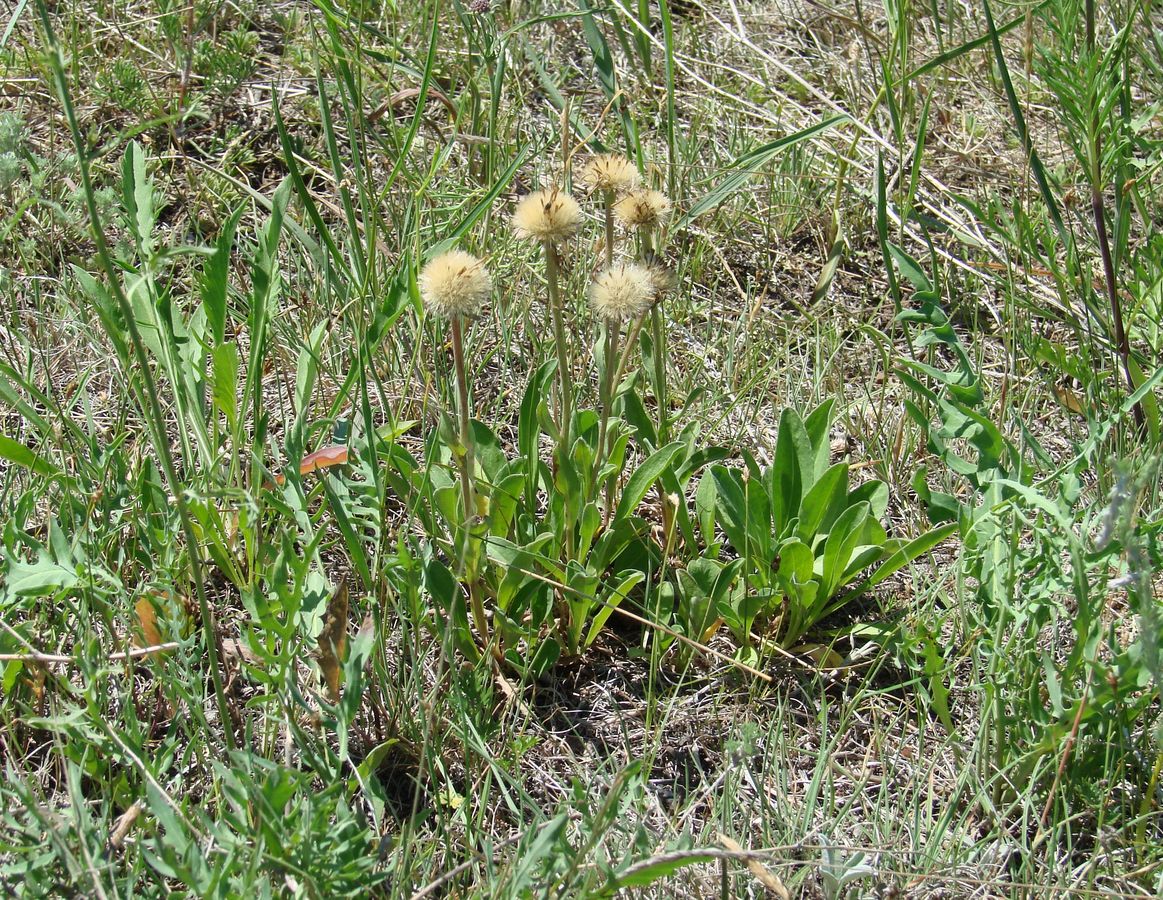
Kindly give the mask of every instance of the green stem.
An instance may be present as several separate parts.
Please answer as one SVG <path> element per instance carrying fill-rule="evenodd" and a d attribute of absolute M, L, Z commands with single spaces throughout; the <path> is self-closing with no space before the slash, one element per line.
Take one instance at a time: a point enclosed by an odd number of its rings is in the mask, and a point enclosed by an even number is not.
<path fill-rule="evenodd" d="M 620 326 L 618 322 L 606 322 L 606 334 L 605 363 L 604 381 L 602 389 L 602 405 L 598 440 L 593 479 L 595 483 L 606 456 L 606 442 L 609 420 L 612 409 L 615 383 L 614 377 L 617 366 L 615 362 Z"/>
<path fill-rule="evenodd" d="M 485 645 L 489 639 L 489 628 L 480 593 L 480 586 L 475 571 L 469 571 L 469 561 L 472 545 L 472 526 L 475 515 L 475 495 L 473 478 L 474 456 L 468 391 L 463 348 L 463 317 L 456 315 L 451 318 L 452 341 L 458 403 L 460 439 L 461 448 L 458 454 L 463 503 L 464 527 L 461 567 L 468 583 L 470 606 L 475 625 Z"/>
<path fill-rule="evenodd" d="M 638 344 L 638 339 L 648 313 L 643 313 L 635 319 L 622 351 L 614 380 L 615 388 L 622 382 L 629 364 L 629 360 Z"/>
<path fill-rule="evenodd" d="M 653 377 L 658 409 L 658 440 L 660 448 L 668 443 L 668 415 L 667 411 L 665 327 L 661 309 L 661 303 L 656 302 L 650 311 L 651 323 L 651 335 L 653 347 Z M 649 260 L 653 255 L 653 246 L 649 230 L 642 230 L 642 259 Z"/>
<path fill-rule="evenodd" d="M 604 222 L 605 226 L 606 258 L 607 267 L 612 269 L 614 258 L 614 223 L 612 211 L 614 197 L 612 191 L 605 191 L 603 196 L 604 202 Z"/>
<path fill-rule="evenodd" d="M 660 304 L 655 304 L 651 311 L 651 334 L 653 346 L 654 379 L 658 406 L 658 438 L 660 448 L 668 443 L 668 404 L 666 385 L 665 329 Z"/>
<path fill-rule="evenodd" d="M 543 245 L 546 262 L 548 297 L 554 332 L 554 339 L 558 361 L 558 372 L 561 403 L 558 446 L 559 464 L 569 464 L 568 459 L 571 452 L 572 408 L 574 392 L 571 367 L 563 320 L 563 314 L 559 286 L 559 269 L 556 251 L 551 241 L 545 241 Z M 568 560 L 573 558 L 573 529 L 574 515 L 567 498 L 562 536 L 564 557 Z"/>
<path fill-rule="evenodd" d="M 568 452 L 570 444 L 573 392 L 572 372 L 563 322 L 563 317 L 559 286 L 559 269 L 555 247 L 548 241 L 544 243 L 548 289 L 548 296 L 557 355 L 561 405 L 561 420 L 559 424 L 560 443 Z"/>

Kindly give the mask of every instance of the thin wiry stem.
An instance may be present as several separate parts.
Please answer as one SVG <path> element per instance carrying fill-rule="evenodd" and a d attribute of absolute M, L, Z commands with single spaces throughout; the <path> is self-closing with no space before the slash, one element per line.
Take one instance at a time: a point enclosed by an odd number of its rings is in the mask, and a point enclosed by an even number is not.
<path fill-rule="evenodd" d="M 1102 157 L 1102 140 L 1099 118 L 1099 100 L 1092 89 L 1090 95 L 1093 105 L 1091 120 L 1089 124 L 1091 161 L 1091 176 L 1090 180 L 1091 208 L 1103 268 L 1105 285 L 1112 316 L 1116 347 L 1130 394 L 1134 393 L 1136 387 L 1131 367 L 1129 337 L 1126 330 L 1114 263 L 1106 221 L 1105 204 L 1103 194 Z M 1087 0 L 1085 5 L 1086 47 L 1092 58 L 1095 51 L 1095 0 Z M 1136 404 L 1133 411 L 1136 422 L 1141 428 L 1144 423 L 1144 415 L 1141 404 Z"/>

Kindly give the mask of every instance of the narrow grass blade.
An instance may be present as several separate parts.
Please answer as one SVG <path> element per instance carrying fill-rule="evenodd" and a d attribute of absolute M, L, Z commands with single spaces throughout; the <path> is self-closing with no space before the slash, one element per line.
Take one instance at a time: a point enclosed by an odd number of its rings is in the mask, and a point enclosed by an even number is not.
<path fill-rule="evenodd" d="M 715 209 L 741 189 L 769 161 L 782 150 L 823 133 L 844 122 L 851 121 L 848 115 L 836 115 L 794 133 L 765 144 L 738 157 L 723 171 L 721 180 L 709 191 L 693 204 L 687 212 L 676 220 L 672 227 L 675 232 L 681 231 L 699 217 Z"/>
<path fill-rule="evenodd" d="M 1019 99 L 1012 83 L 1000 39 L 1000 33 L 995 25 L 989 0 L 983 0 L 983 9 L 989 30 L 989 35 L 994 51 L 994 55 L 1003 84 L 1014 122 L 1014 126 L 1029 162 L 1041 195 L 1054 225 L 1064 246 L 1071 247 L 1072 241 L 1064 223 L 1049 181 L 1028 129 Z"/>

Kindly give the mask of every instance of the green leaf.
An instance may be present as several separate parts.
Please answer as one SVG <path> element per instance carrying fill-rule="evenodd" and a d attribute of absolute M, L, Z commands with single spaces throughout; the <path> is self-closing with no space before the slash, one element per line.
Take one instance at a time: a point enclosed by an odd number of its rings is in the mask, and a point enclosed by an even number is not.
<path fill-rule="evenodd" d="M 508 535 L 512 527 L 525 476 L 520 472 L 512 472 L 496 482 L 489 496 L 489 531 L 492 536 L 502 537 Z"/>
<path fill-rule="evenodd" d="M 520 849 L 516 857 L 519 861 L 513 872 L 510 886 L 513 890 L 514 896 L 533 893 L 532 888 L 539 876 L 542 861 L 562 838 L 568 819 L 568 813 L 563 813 L 543 825 L 532 829 L 528 832 L 535 837 L 527 846 Z"/>
<path fill-rule="evenodd" d="M 645 580 L 645 573 L 638 571 L 627 573 L 602 599 L 602 605 L 592 617 L 591 624 L 583 646 L 588 647 L 594 642 L 606 622 L 621 602 L 640 584 Z"/>
<path fill-rule="evenodd" d="M 214 251 L 205 264 L 200 282 L 200 295 L 210 328 L 210 336 L 215 347 L 224 342 L 227 316 L 228 284 L 232 251 L 234 243 L 237 224 L 245 207 L 240 205 L 227 220 L 215 245 Z"/>
<path fill-rule="evenodd" d="M 801 504 L 800 514 L 796 534 L 809 545 L 813 544 L 816 536 L 828 532 L 836 519 L 848 504 L 848 465 L 843 463 L 838 463 L 827 470 L 806 494 Z"/>
<path fill-rule="evenodd" d="M 614 516 L 614 521 L 625 519 L 636 509 L 652 486 L 661 476 L 662 472 L 667 468 L 678 453 L 684 449 L 684 444 L 678 440 L 652 453 L 633 474 L 628 480 L 620 498 Z"/>
<path fill-rule="evenodd" d="M 691 851 L 680 855 L 672 854 L 664 855 L 633 864 L 614 877 L 608 886 L 611 891 L 628 888 L 642 888 L 669 877 L 686 866 L 711 862 L 716 859 L 716 855 Z"/>
<path fill-rule="evenodd" d="M 0 590 L 0 597 L 9 600 L 24 596 L 48 596 L 73 587 L 80 581 L 77 572 L 78 565 L 71 548 L 54 520 L 50 520 L 48 546 L 37 546 L 34 559 L 29 563 L 7 550 L 0 551 L 0 556 L 7 562 L 7 572 Z"/>
<path fill-rule="evenodd" d="M 843 575 L 853 557 L 853 553 L 859 542 L 865 521 L 870 515 L 870 508 L 867 502 L 862 502 L 847 508 L 836 522 L 825 543 L 822 553 L 821 583 L 821 600 L 829 598 L 841 584 Z"/>
<path fill-rule="evenodd" d="M 522 458 L 525 475 L 525 502 L 531 509 L 536 507 L 540 464 L 539 442 L 541 431 L 539 424 L 538 409 L 546 404 L 550 391 L 550 385 L 556 366 L 554 360 L 549 360 L 540 367 L 530 380 L 521 403 L 518 420 L 518 448 Z"/>
<path fill-rule="evenodd" d="M 0 435 L 0 458 L 30 471 L 36 474 L 48 477 L 57 477 L 63 474 L 62 470 L 50 461 L 40 456 L 24 445 L 6 436 Z"/>
<path fill-rule="evenodd" d="M 950 523 L 924 533 L 901 547 L 884 561 L 875 572 L 857 591 L 863 591 L 875 586 L 897 571 L 931 550 L 956 532 L 958 528 L 957 523 Z"/>
<path fill-rule="evenodd" d="M 804 419 L 804 426 L 811 444 L 814 449 L 815 461 L 812 479 L 818 479 L 828 467 L 831 449 L 829 432 L 833 418 L 835 406 L 835 398 L 830 398 L 821 404 Z"/>
<path fill-rule="evenodd" d="M 886 510 L 889 497 L 888 485 L 878 479 L 861 484 L 848 493 L 847 504 L 849 506 L 862 502 L 868 502 L 872 516 L 878 519 L 882 517 Z"/>
<path fill-rule="evenodd" d="M 747 527 L 747 510 L 742 478 L 738 471 L 717 465 L 711 468 L 710 472 L 714 482 L 716 507 L 719 523 L 736 553 L 743 555 L 748 554 Z"/>
<path fill-rule="evenodd" d="M 709 546 L 713 543 L 715 535 L 714 528 L 718 497 L 715 478 L 712 472 L 707 472 L 701 477 L 695 496 L 695 508 L 704 545 Z"/>
<path fill-rule="evenodd" d="M 212 351 L 212 400 L 217 409 L 225 416 L 229 428 L 233 432 L 238 421 L 238 389 L 239 351 L 234 341 L 217 344 Z"/>
<path fill-rule="evenodd" d="M 128 226 L 143 262 L 151 260 L 154 254 L 152 232 L 156 222 L 155 202 L 153 186 L 147 175 L 144 152 L 138 142 L 134 141 L 127 146 L 122 162 L 122 195 Z"/>
<path fill-rule="evenodd" d="M 790 521 L 798 517 L 804 490 L 811 485 L 812 474 L 815 470 L 814 449 L 803 422 L 795 410 L 787 406 L 781 413 L 774 459 L 767 476 L 771 498 L 771 519 L 776 537 L 782 536 Z"/>
<path fill-rule="evenodd" d="M 916 292 L 928 295 L 934 295 L 933 285 L 917 261 L 903 250 L 891 242 L 886 242 L 887 250 L 903 276 L 912 284 Z"/>

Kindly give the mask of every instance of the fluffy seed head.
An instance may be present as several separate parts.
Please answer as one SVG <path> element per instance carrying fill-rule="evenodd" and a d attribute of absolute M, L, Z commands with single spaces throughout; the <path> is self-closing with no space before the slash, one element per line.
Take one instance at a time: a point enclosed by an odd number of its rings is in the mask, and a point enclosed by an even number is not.
<path fill-rule="evenodd" d="M 424 266 L 419 276 L 419 287 L 424 304 L 431 313 L 442 318 L 474 315 L 491 294 L 493 287 L 491 276 L 482 261 L 471 254 L 458 250 L 452 250 L 436 257 Z"/>
<path fill-rule="evenodd" d="M 512 220 L 514 230 L 518 237 L 557 243 L 573 237 L 582 225 L 582 212 L 574 197 L 556 187 L 535 191 L 518 201 Z"/>
<path fill-rule="evenodd" d="M 654 290 L 650 272 L 644 267 L 629 263 L 622 263 L 600 272 L 591 284 L 589 294 L 591 306 L 596 314 L 604 320 L 612 322 L 633 318 L 647 310 L 653 301 Z"/>
<path fill-rule="evenodd" d="M 610 193 L 622 194 L 633 190 L 639 186 L 640 178 L 638 171 L 631 161 L 622 155 L 610 153 L 592 156 L 578 172 L 578 181 L 591 192 L 599 191 Z"/>
<path fill-rule="evenodd" d="M 658 191 L 650 190 L 639 190 L 627 195 L 614 205 L 614 214 L 625 226 L 635 228 L 648 228 L 664 224 L 669 220 L 672 210 L 672 203 L 666 195 Z"/>

